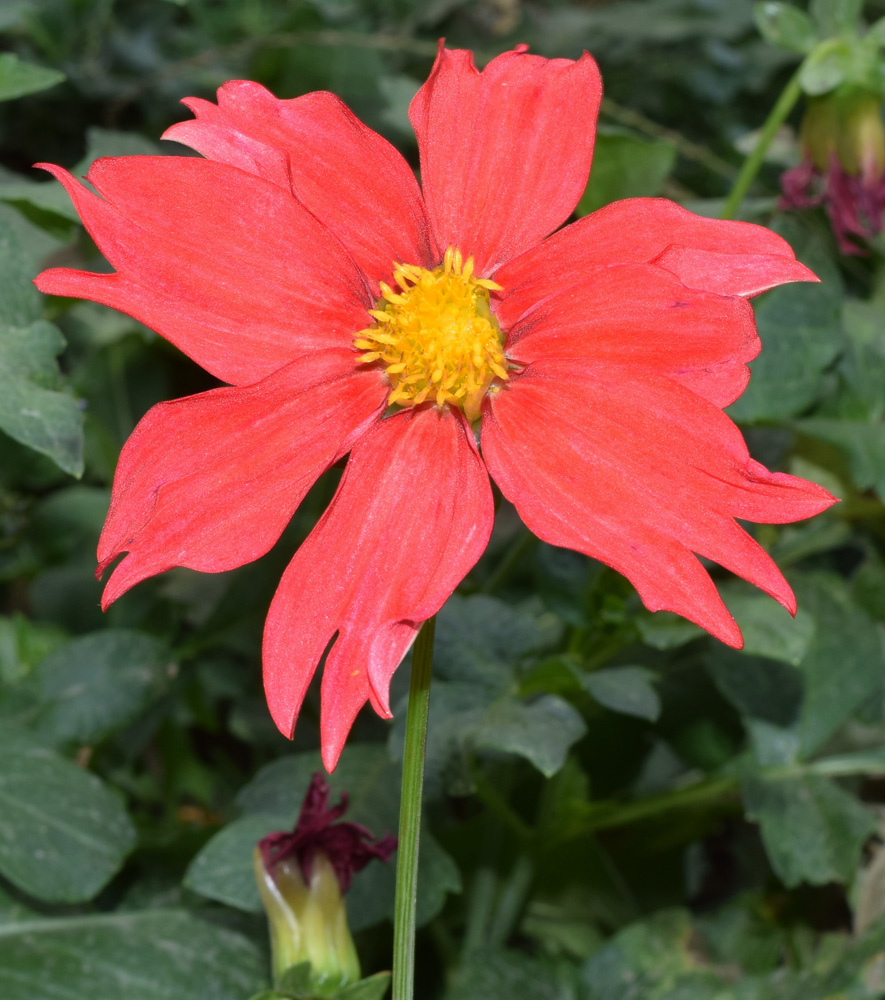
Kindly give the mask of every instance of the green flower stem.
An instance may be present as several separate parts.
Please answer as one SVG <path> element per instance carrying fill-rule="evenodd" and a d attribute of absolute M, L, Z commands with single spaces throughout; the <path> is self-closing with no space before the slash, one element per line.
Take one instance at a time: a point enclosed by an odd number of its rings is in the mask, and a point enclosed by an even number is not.
<path fill-rule="evenodd" d="M 435 624 L 435 618 L 431 617 L 424 624 L 416 639 L 413 651 L 410 688 L 404 750 L 395 897 L 392 996 L 392 1000 L 413 1000 L 418 861 L 427 727 Z"/>
<path fill-rule="evenodd" d="M 802 94 L 798 70 L 790 79 L 774 106 L 763 126 L 756 146 L 745 161 L 737 178 L 727 198 L 721 215 L 721 219 L 732 219 L 736 216 L 741 204 L 757 175 L 761 167 L 768 149 L 778 130 L 783 124 Z"/>

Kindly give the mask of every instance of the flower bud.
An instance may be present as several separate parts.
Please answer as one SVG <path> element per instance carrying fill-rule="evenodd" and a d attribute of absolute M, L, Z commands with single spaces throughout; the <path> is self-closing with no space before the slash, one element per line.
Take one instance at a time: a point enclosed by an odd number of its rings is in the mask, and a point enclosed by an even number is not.
<path fill-rule="evenodd" d="M 347 797 L 343 794 L 339 805 L 328 808 L 329 788 L 321 774 L 314 774 L 293 831 L 272 833 L 260 841 L 254 852 L 254 865 L 257 882 L 270 927 L 274 979 L 278 982 L 289 967 L 310 963 L 312 985 L 322 994 L 334 992 L 360 979 L 359 961 L 347 922 L 344 894 L 350 886 L 352 875 L 375 858 L 386 861 L 396 846 L 396 839 L 387 835 L 378 841 L 363 827 L 351 822 L 337 822 L 347 809 Z"/>
<path fill-rule="evenodd" d="M 309 883 L 305 882 L 300 865 L 294 857 L 284 859 L 268 870 L 265 866 L 260 847 L 256 847 L 254 855 L 255 873 L 270 928 L 274 979 L 278 981 L 288 968 L 304 962 L 310 962 L 314 984 L 320 988 L 340 988 L 361 978 L 359 961 L 347 922 L 345 904 L 334 868 L 326 855 L 320 851 L 313 856 Z"/>
<path fill-rule="evenodd" d="M 885 130 L 882 119 L 882 98 L 877 94 L 858 87 L 844 87 L 826 95 L 810 99 L 800 129 L 800 140 L 804 150 L 819 171 L 828 171 L 834 155 L 847 175 L 862 177 L 867 184 L 876 182 L 885 171 Z"/>
<path fill-rule="evenodd" d="M 793 209 L 820 206 L 825 207 L 841 251 L 853 255 L 867 253 L 857 241 L 869 239 L 881 231 L 885 214 L 885 129 L 882 118 L 882 97 L 869 89 L 855 85 L 843 85 L 830 93 L 810 99 L 800 128 L 800 138 L 804 158 L 803 163 L 782 175 L 782 209 Z"/>

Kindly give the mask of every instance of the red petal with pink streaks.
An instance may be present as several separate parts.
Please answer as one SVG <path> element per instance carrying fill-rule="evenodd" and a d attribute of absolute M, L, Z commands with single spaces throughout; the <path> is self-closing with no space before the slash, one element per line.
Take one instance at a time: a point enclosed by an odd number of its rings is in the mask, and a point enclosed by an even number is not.
<path fill-rule="evenodd" d="M 734 518 L 779 523 L 803 519 L 828 508 L 835 499 L 817 485 L 787 475 L 770 473 L 750 458 L 738 428 L 719 409 L 676 383 L 655 374 L 608 364 L 544 361 L 531 366 L 486 403 L 482 439 L 483 456 L 494 479 L 533 532 L 551 544 L 577 549 L 604 562 L 631 580 L 649 610 L 670 610 L 692 620 L 731 646 L 742 645 L 740 632 L 695 553 L 711 559 L 763 589 L 794 613 L 793 593 L 769 556 L 735 523 Z"/>
<path fill-rule="evenodd" d="M 287 568 L 268 614 L 264 642 L 265 687 L 270 711 L 283 734 L 291 735 L 308 685 L 327 645 L 336 636 L 325 663 L 322 687 L 321 731 L 325 766 L 332 771 L 357 713 L 368 699 L 380 715 L 389 716 L 389 680 L 414 639 L 421 622 L 437 612 L 485 549 L 494 516 L 490 484 L 469 429 L 460 414 L 432 409 L 404 411 L 378 423 L 354 448 L 335 499 Z"/>
<path fill-rule="evenodd" d="M 340 239 L 372 281 L 390 278 L 393 260 L 432 268 L 439 256 L 432 248 L 422 196 L 410 167 L 392 145 L 361 122 L 335 94 L 315 92 L 290 100 L 279 100 L 261 85 L 250 81 L 229 81 L 218 90 L 218 105 L 195 97 L 183 100 L 197 118 L 171 126 L 163 137 L 183 143 L 211 159 L 239 167 L 286 188 Z"/>
<path fill-rule="evenodd" d="M 167 338 L 208 371 L 224 381 L 241 385 L 253 384 L 307 351 L 349 346 L 353 333 L 367 325 L 366 308 L 372 304 L 364 277 L 333 235 L 288 193 L 272 183 L 229 166 L 195 158 L 134 156 L 97 160 L 86 176 L 102 197 L 96 196 L 59 167 L 43 166 L 65 185 L 86 227 L 117 273 L 100 274 L 64 269 L 47 270 L 35 280 L 41 292 L 90 299 L 126 312 Z"/>
<path fill-rule="evenodd" d="M 785 282 L 818 280 L 808 268 L 796 261 L 793 251 L 783 238 L 760 226 L 742 222 L 717 220 L 698 216 L 665 199 L 636 198 L 615 202 L 568 226 L 539 245 L 499 269 L 494 279 L 506 288 L 498 311 L 505 326 L 513 325 L 526 310 L 543 297 L 580 281 L 586 267 L 633 263 L 655 263 L 677 275 L 688 286 L 721 294 L 750 296 Z"/>
<path fill-rule="evenodd" d="M 207 572 L 221 572 L 257 559 L 272 547 L 311 485 L 328 466 L 348 450 L 352 442 L 383 409 L 387 390 L 377 371 L 354 371 L 354 352 L 334 350 L 299 359 L 256 385 L 244 388 L 223 388 L 156 406 L 141 420 L 123 449 L 116 472 L 110 510 L 99 544 L 100 570 L 125 550 L 128 554 L 115 569 L 103 594 L 105 607 L 138 582 L 177 565 Z"/>
<path fill-rule="evenodd" d="M 716 295 L 686 287 L 675 275 L 649 264 L 587 268 L 580 283 L 545 298 L 510 330 L 506 346 L 507 356 L 523 364 L 546 358 L 569 358 L 640 366 L 677 379 L 720 407 L 730 404 L 743 392 L 750 374 L 746 365 L 761 349 L 751 306 L 741 298 Z"/>
<path fill-rule="evenodd" d="M 439 248 L 454 247 L 475 258 L 477 273 L 488 275 L 496 266 L 535 245 L 571 215 L 587 183 L 595 136 L 595 123 L 602 92 L 598 67 L 586 52 L 577 62 L 529 55 L 524 45 L 493 59 L 480 74 L 469 51 L 440 48 L 433 70 L 411 104 L 410 117 L 419 141 L 422 187 Z"/>
<path fill-rule="evenodd" d="M 773 254 L 744 254 L 722 251 L 707 250 L 673 244 L 654 260 L 655 264 L 677 275 L 687 286 L 725 295 L 739 295 L 748 299 L 782 284 L 801 281 L 818 282 L 817 276 L 800 262 L 789 257 Z"/>

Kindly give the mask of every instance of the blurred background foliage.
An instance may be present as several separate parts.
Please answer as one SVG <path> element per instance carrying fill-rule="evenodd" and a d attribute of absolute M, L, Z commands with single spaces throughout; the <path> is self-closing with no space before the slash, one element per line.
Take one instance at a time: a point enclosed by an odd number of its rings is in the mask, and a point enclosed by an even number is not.
<path fill-rule="evenodd" d="M 61 163 L 81 174 L 96 155 L 183 151 L 157 137 L 185 114 L 180 98 L 212 95 L 227 78 L 255 78 L 283 97 L 329 88 L 416 161 L 406 107 L 430 68 L 438 37 L 475 50 L 481 62 L 523 40 L 543 55 L 575 57 L 587 47 L 601 64 L 606 90 L 596 159 L 581 214 L 624 196 L 662 194 L 716 216 L 759 129 L 814 38 L 799 8 L 726 0 L 5 0 L 0 3 L 0 832 L 0 994 L 5 1000 L 244 999 L 268 985 L 266 934 L 251 871 L 251 846 L 268 831 L 291 825 L 318 758 L 318 692 L 313 689 L 291 745 L 275 731 L 262 700 L 259 660 L 261 624 L 283 566 L 335 490 L 336 469 L 314 488 L 276 549 L 255 564 L 218 577 L 177 570 L 142 584 L 102 616 L 93 558 L 119 447 L 153 403 L 210 387 L 208 376 L 132 319 L 88 303 L 41 299 L 29 282 L 47 262 L 106 269 L 60 188 L 30 169 L 37 160 Z M 822 211 L 778 212 L 778 174 L 799 162 L 799 104 L 771 146 L 741 215 L 776 227 L 823 283 L 785 287 L 755 301 L 764 348 L 748 391 L 731 409 L 761 462 L 824 483 L 843 503 L 808 524 L 753 529 L 787 574 L 800 599 L 796 620 L 750 586 L 716 573 L 747 642 L 735 653 L 675 616 L 645 613 L 628 582 L 595 562 L 534 540 L 503 503 L 488 553 L 443 611 L 438 625 L 420 885 L 419 995 L 428 1000 L 864 1000 L 885 997 L 885 645 L 885 242 L 876 237 L 861 255 L 841 255 Z M 331 783 L 352 795 L 352 817 L 379 833 L 396 827 L 406 668 L 400 669 L 393 726 L 364 713 Z M 393 869 L 377 863 L 357 876 L 348 900 L 365 972 L 389 968 Z M 885 3 L 814 0 L 810 14 L 827 39 L 885 15 Z"/>

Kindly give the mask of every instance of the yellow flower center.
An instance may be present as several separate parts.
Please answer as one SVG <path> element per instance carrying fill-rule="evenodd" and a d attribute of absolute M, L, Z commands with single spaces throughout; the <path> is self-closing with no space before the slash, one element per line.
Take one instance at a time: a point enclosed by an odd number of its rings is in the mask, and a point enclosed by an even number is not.
<path fill-rule="evenodd" d="M 381 282 L 382 297 L 370 313 L 375 321 L 371 327 L 357 333 L 353 344 L 361 351 L 360 362 L 383 364 L 391 387 L 388 403 L 413 407 L 429 400 L 462 408 L 470 422 L 479 418 L 482 399 L 495 379 L 508 380 L 501 330 L 490 308 L 489 291 L 501 289 L 495 282 L 473 276 L 473 258 L 464 260 L 459 250 L 448 248 L 442 265 L 432 270 L 405 264 L 395 265 L 394 276 L 400 292 Z"/>

